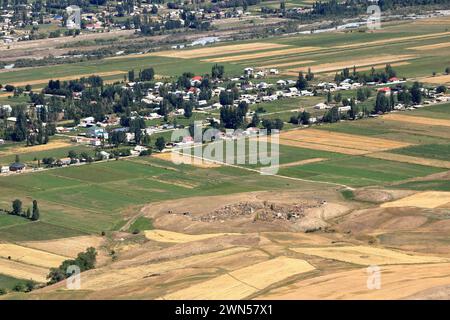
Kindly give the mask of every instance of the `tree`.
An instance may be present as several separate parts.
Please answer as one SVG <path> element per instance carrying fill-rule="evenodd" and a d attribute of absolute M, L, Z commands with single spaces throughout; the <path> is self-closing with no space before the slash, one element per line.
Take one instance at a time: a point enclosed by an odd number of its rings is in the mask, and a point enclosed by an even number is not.
<path fill-rule="evenodd" d="M 416 104 L 420 104 L 422 100 L 422 94 L 420 90 L 420 85 L 418 82 L 414 82 L 413 86 L 412 87 L 410 93 L 411 91 L 411 98 L 413 103 Z"/>
<path fill-rule="evenodd" d="M 141 71 L 139 77 L 141 81 L 149 81 L 153 80 L 154 76 L 154 69 L 150 67 L 151 68 L 147 68 Z"/>
<path fill-rule="evenodd" d="M 128 79 L 130 82 L 134 82 L 135 80 L 135 75 L 134 70 L 130 70 L 129 72 L 128 70 Z"/>
<path fill-rule="evenodd" d="M 27 135 L 27 120 L 23 110 L 20 110 L 16 118 L 16 122 L 14 127 L 13 138 L 14 141 L 23 141 L 26 139 Z"/>
<path fill-rule="evenodd" d="M 165 148 L 166 142 L 164 138 L 165 137 L 158 137 L 156 140 L 155 145 L 156 147 L 160 152 Z"/>
<path fill-rule="evenodd" d="M 193 113 L 193 104 L 190 102 L 188 102 L 184 104 L 184 116 L 187 118 L 191 118 L 191 117 Z"/>
<path fill-rule="evenodd" d="M 18 199 L 15 199 L 12 203 L 12 214 L 16 215 L 20 215 L 22 212 L 22 201 Z"/>
<path fill-rule="evenodd" d="M 37 200 L 33 200 L 33 204 L 32 213 L 31 219 L 34 221 L 38 221 L 40 217 L 40 214 L 38 206 Z"/>
<path fill-rule="evenodd" d="M 298 90 L 302 90 L 306 89 L 307 85 L 308 85 L 307 81 L 304 76 L 302 72 L 300 72 L 296 83 L 296 86 Z"/>
<path fill-rule="evenodd" d="M 75 159 L 79 156 L 77 154 L 74 150 L 70 150 L 68 153 L 68 157 L 71 159 Z"/>
<path fill-rule="evenodd" d="M 225 66 L 216 64 L 212 66 L 211 75 L 214 78 L 218 79 L 222 79 L 224 74 L 224 67 Z"/>
<path fill-rule="evenodd" d="M 257 127 L 259 125 L 260 121 L 258 114 L 258 113 L 255 112 L 252 117 L 251 122 L 250 121 L 249 127 Z"/>
<path fill-rule="evenodd" d="M 27 208 L 26 217 L 29 219 L 31 219 L 32 215 L 30 208 Z"/>

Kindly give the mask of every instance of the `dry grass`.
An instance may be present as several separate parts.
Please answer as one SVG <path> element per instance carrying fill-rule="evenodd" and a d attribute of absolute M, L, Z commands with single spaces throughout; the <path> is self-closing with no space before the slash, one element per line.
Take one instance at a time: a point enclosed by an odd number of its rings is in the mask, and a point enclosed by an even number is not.
<path fill-rule="evenodd" d="M 211 160 L 205 159 L 195 158 L 189 155 L 182 154 L 175 151 L 174 152 L 162 153 L 154 154 L 154 157 L 160 159 L 168 161 L 172 161 L 176 163 L 193 165 L 194 166 L 200 168 L 216 168 L 221 166 L 221 165 Z"/>
<path fill-rule="evenodd" d="M 20 262 L 25 264 L 48 268 L 60 266 L 61 262 L 67 259 L 67 257 L 46 252 L 13 244 L 1 243 L 0 246 L 0 257 L 6 259 L 10 256 L 10 260 Z"/>
<path fill-rule="evenodd" d="M 236 235 L 231 233 L 222 233 L 200 234 L 194 235 L 175 232 L 163 230 L 148 230 L 144 232 L 147 239 L 159 242 L 176 243 L 184 243 L 194 241 L 202 240 L 211 238 L 226 235 Z"/>
<path fill-rule="evenodd" d="M 428 77 L 424 77 L 419 79 L 420 82 L 435 84 L 446 84 L 450 83 L 450 75 L 439 75 L 441 76 Z"/>
<path fill-rule="evenodd" d="M 33 241 L 21 242 L 20 244 L 24 246 L 44 251 L 63 256 L 72 258 L 76 257 L 78 253 L 85 251 L 88 247 L 92 247 L 97 248 L 102 244 L 103 240 L 100 236 L 80 236 L 78 237 L 74 237 L 43 241 Z"/>
<path fill-rule="evenodd" d="M 295 61 L 285 62 L 275 62 L 278 60 L 274 60 L 276 61 L 273 61 L 273 64 L 259 65 L 258 64 L 258 68 L 278 68 L 296 65 L 308 64 L 316 62 L 313 60 L 306 60 L 298 61 L 300 60 Z"/>
<path fill-rule="evenodd" d="M 171 50 L 152 53 L 147 54 L 143 55 L 138 55 L 135 57 L 152 56 L 156 56 L 187 59 L 221 55 L 237 53 L 253 51 L 269 49 L 273 49 L 289 47 L 289 45 L 278 44 L 274 43 L 261 43 L 256 42 L 252 43 L 234 45 L 216 46 L 196 49 L 184 50 Z"/>
<path fill-rule="evenodd" d="M 391 113 L 383 116 L 383 119 L 388 120 L 418 124 L 430 126 L 429 125 L 443 126 L 450 127 L 450 120 L 429 118 L 425 117 L 411 116 L 395 113 Z"/>
<path fill-rule="evenodd" d="M 186 299 L 203 300 L 208 299 L 242 299 L 274 284 L 292 276 L 314 270 L 315 268 L 307 262 L 302 260 L 285 257 L 278 257 L 273 259 L 240 269 L 231 272 L 167 295 L 162 298 L 167 299 L 175 300 Z"/>
<path fill-rule="evenodd" d="M 421 51 L 425 51 L 437 49 L 450 47 L 450 43 L 448 42 L 444 42 L 440 43 L 428 45 L 425 45 L 408 48 L 408 49 Z"/>
<path fill-rule="evenodd" d="M 367 154 L 368 157 L 380 159 L 400 162 L 409 163 L 427 166 L 450 169 L 450 161 L 423 158 L 419 157 L 410 156 L 397 154 L 384 152 L 375 153 Z"/>
<path fill-rule="evenodd" d="M 310 158 L 312 159 L 307 159 L 294 162 L 286 163 L 279 166 L 280 167 L 287 167 L 303 165 L 311 163 L 319 162 L 327 160 L 328 159 L 322 158 Z"/>
<path fill-rule="evenodd" d="M 376 65 L 397 62 L 413 59 L 417 56 L 411 55 L 379 55 L 381 56 L 367 58 L 356 60 L 338 61 L 340 62 L 327 63 L 305 67 L 302 67 L 290 69 L 287 70 L 287 74 L 297 74 L 300 72 L 307 72 L 310 67 L 311 71 L 317 73 L 327 72 L 339 70 L 346 68 L 360 67 Z"/>
<path fill-rule="evenodd" d="M 341 261 L 354 264 L 370 266 L 372 265 L 410 264 L 431 263 L 449 262 L 449 259 L 431 256 L 424 256 L 412 254 L 408 254 L 403 252 L 380 248 L 365 246 L 343 246 L 341 247 L 329 247 L 307 248 L 296 248 L 291 250 L 307 255 L 319 256 L 323 258 Z"/>
<path fill-rule="evenodd" d="M 360 155 L 373 152 L 389 150 L 408 146 L 409 144 L 402 142 L 384 139 L 361 136 L 314 129 L 307 129 L 303 130 L 293 130 L 282 132 L 280 135 L 280 144 L 284 144 L 311 149 L 329 151 L 353 155 Z"/>
<path fill-rule="evenodd" d="M 301 53 L 308 52 L 321 49 L 317 47 L 303 47 L 301 48 L 295 48 L 280 50 L 271 51 L 255 53 L 251 54 L 246 54 L 230 56 L 213 58 L 208 59 L 204 59 L 201 61 L 208 62 L 233 62 L 237 61 L 246 60 L 276 56 L 284 56 L 282 55 Z"/>
<path fill-rule="evenodd" d="M 81 74 L 63 77 L 59 77 L 43 79 L 34 80 L 17 82 L 9 83 L 11 85 L 16 86 L 20 86 L 41 84 L 45 84 L 49 82 L 51 80 L 57 79 L 61 81 L 66 81 L 78 79 L 95 75 L 103 77 L 110 76 L 125 74 L 127 72 L 117 70 L 115 71 L 101 72 L 97 73 Z"/>
<path fill-rule="evenodd" d="M 427 297 L 422 293 L 426 290 L 431 293 L 436 292 L 441 288 L 450 285 L 450 264 L 428 264 L 424 265 L 397 265 L 383 266 L 380 271 L 381 273 L 381 288 L 377 290 L 368 289 L 367 285 L 368 275 L 366 268 L 328 274 L 310 279 L 302 280 L 288 286 L 276 289 L 265 295 L 257 297 L 263 299 L 375 299 L 400 299 L 409 297 L 418 294 L 422 297 Z"/>
<path fill-rule="evenodd" d="M 59 141 L 56 141 L 45 144 L 26 147 L 15 147 L 7 149 L 4 151 L 0 152 L 0 155 L 3 156 L 19 154 L 33 152 L 37 152 L 51 150 L 70 146 L 72 145 L 71 143 Z"/>
<path fill-rule="evenodd" d="M 385 203 L 380 206 L 383 207 L 409 207 L 430 208 L 435 208 L 446 205 L 446 204 L 450 203 L 450 192 L 425 191 L 394 201 Z"/>
<path fill-rule="evenodd" d="M 0 258 L 0 273 L 9 276 L 22 279 L 32 280 L 38 282 L 42 282 L 40 283 L 46 282 L 46 277 L 49 272 L 50 271 L 46 268 L 30 265 L 25 264 Z"/>

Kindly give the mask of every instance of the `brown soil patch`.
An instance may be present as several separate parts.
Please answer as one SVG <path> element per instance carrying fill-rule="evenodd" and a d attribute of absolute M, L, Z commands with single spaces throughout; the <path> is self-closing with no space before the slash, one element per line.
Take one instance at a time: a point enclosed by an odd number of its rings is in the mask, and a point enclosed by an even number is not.
<path fill-rule="evenodd" d="M 280 135 L 280 143 L 283 144 L 319 150 L 331 151 L 345 154 L 358 155 L 364 154 L 372 152 L 388 150 L 407 146 L 411 144 L 402 142 L 378 138 L 367 137 L 363 136 L 348 134 L 315 129 L 306 129 L 304 130 L 293 130 L 282 132 Z"/>
<path fill-rule="evenodd" d="M 208 62 L 230 62 L 260 58 L 269 57 L 274 56 L 301 53 L 317 50 L 321 49 L 317 47 L 303 47 L 301 48 L 295 48 L 287 49 L 272 51 L 255 53 L 251 54 L 247 54 L 234 56 L 220 57 L 208 59 L 204 59 L 201 61 Z"/>
<path fill-rule="evenodd" d="M 422 82 L 436 84 L 445 84 L 450 83 L 450 75 L 440 75 L 442 76 L 428 77 L 420 78 L 419 81 Z M 450 47 L 450 42 L 449 45 Z"/>
<path fill-rule="evenodd" d="M 426 191 L 427 192 L 422 192 L 400 199 L 395 201 L 382 204 L 381 207 L 387 208 L 390 207 L 408 207 L 431 208 L 435 208 L 446 205 L 450 202 L 450 192 Z"/>
<path fill-rule="evenodd" d="M 450 169 L 450 161 L 431 159 L 424 158 L 397 154 L 384 152 L 378 153 L 373 153 L 365 155 L 368 157 L 386 160 L 415 164 L 427 166 Z"/>
<path fill-rule="evenodd" d="M 151 53 L 144 55 L 138 55 L 135 57 L 152 56 L 156 56 L 187 59 L 221 55 L 228 54 L 261 50 L 281 48 L 290 47 L 287 45 L 272 43 L 261 43 L 255 42 L 251 43 L 234 45 L 216 46 L 196 49 L 184 50 L 171 50 Z"/>
<path fill-rule="evenodd" d="M 67 142 L 55 141 L 56 142 L 52 142 L 45 144 L 26 147 L 17 147 L 11 148 L 1 152 L 0 153 L 1 156 L 19 154 L 33 152 L 37 152 L 50 150 L 71 146 L 72 144 Z"/>
<path fill-rule="evenodd" d="M 178 163 L 193 165 L 193 166 L 201 168 L 216 168 L 221 166 L 221 165 L 211 160 L 210 160 L 203 158 L 202 159 L 196 158 L 193 157 L 185 154 L 181 154 L 175 151 L 174 152 L 170 152 L 154 154 L 153 156 L 156 158 L 168 161 L 174 161 Z"/>
<path fill-rule="evenodd" d="M 424 125 L 430 125 L 443 126 L 450 127 L 450 120 L 441 119 L 437 119 L 424 117 L 412 116 L 395 113 L 389 113 L 391 114 L 384 115 L 382 119 L 404 122 L 419 124 Z"/>

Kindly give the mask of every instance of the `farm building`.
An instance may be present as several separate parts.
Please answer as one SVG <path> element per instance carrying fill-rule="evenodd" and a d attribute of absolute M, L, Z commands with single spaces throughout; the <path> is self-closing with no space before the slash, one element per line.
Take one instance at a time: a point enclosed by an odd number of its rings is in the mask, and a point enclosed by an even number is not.
<path fill-rule="evenodd" d="M 10 172 L 10 171 L 8 166 L 2 166 L 0 169 L 0 173 L 6 173 Z"/>

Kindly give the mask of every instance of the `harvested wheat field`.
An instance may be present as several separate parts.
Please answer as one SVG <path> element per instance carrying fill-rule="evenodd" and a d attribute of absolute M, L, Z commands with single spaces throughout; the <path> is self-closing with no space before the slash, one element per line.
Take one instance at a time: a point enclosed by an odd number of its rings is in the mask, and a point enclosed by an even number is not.
<path fill-rule="evenodd" d="M 315 129 L 307 129 L 303 130 L 293 130 L 282 132 L 279 136 L 280 144 L 283 144 L 319 150 L 329 151 L 353 155 L 359 155 L 372 152 L 383 151 L 398 148 L 405 147 L 409 145 L 408 143 L 378 138 L 367 137 L 363 136 L 348 134 L 327 131 Z"/>
<path fill-rule="evenodd" d="M 314 267 L 304 260 L 294 259 L 286 257 L 278 257 L 273 259 L 240 269 L 234 271 L 229 273 L 164 296 L 163 298 L 172 300 L 183 299 L 205 300 L 206 299 L 243 299 L 261 290 L 295 275 L 311 271 L 315 269 Z"/>
<path fill-rule="evenodd" d="M 349 60 L 337 62 L 320 64 L 318 65 L 313 65 L 306 67 L 302 67 L 290 69 L 289 68 L 286 72 L 290 74 L 297 74 L 300 72 L 307 72 L 309 67 L 313 73 L 320 73 L 333 71 L 340 70 L 346 68 L 361 67 L 375 65 L 397 62 L 413 59 L 417 57 L 413 55 L 379 55 L 381 56 L 367 58 L 356 60 Z"/>
<path fill-rule="evenodd" d="M 187 59 L 221 55 L 261 50 L 282 48 L 289 47 L 289 45 L 278 44 L 274 43 L 265 43 L 253 42 L 255 43 L 250 43 L 234 45 L 216 46 L 197 49 L 185 50 L 171 50 L 152 53 L 147 55 L 153 56 L 157 56 L 175 58 L 180 58 Z M 146 55 L 140 55 L 137 57 L 141 57 Z"/>
<path fill-rule="evenodd" d="M 79 252 L 83 252 L 89 247 L 97 248 L 101 245 L 103 241 L 102 237 L 96 236 L 80 236 L 76 237 L 64 238 L 54 240 L 38 241 L 32 241 L 22 242 L 19 244 L 27 247 L 36 249 L 59 255 L 66 257 L 75 258 Z"/>
<path fill-rule="evenodd" d="M 66 81 L 78 79 L 85 77 L 85 78 L 90 76 L 95 75 L 103 77 L 119 75 L 125 74 L 127 72 L 117 70 L 116 71 L 100 72 L 96 73 L 82 74 L 78 74 L 70 76 L 63 77 L 59 77 L 43 79 L 34 80 L 17 82 L 9 83 L 10 85 L 17 86 L 33 85 L 40 84 L 45 84 L 49 82 L 51 80 L 57 79 L 61 81 Z"/>
<path fill-rule="evenodd" d="M 370 42 L 363 43 L 359 43 L 344 45 L 336 46 L 332 48 L 354 48 L 368 46 L 377 45 L 381 45 L 389 43 L 394 43 L 402 41 L 418 40 L 423 39 L 432 39 L 436 38 L 443 37 L 450 35 L 450 32 L 441 32 L 443 33 L 428 34 L 415 36 L 411 36 L 399 37 L 388 39 L 378 40 Z"/>
<path fill-rule="evenodd" d="M 49 273 L 49 269 L 47 268 L 30 265 L 17 262 L 1 258 L 0 259 L 0 274 L 2 274 L 13 277 L 22 279 L 31 280 L 42 283 L 46 282 L 46 277 Z"/>
<path fill-rule="evenodd" d="M 441 168 L 445 168 L 450 169 L 450 161 L 441 160 L 410 156 L 404 155 L 385 152 L 380 152 L 376 153 L 372 153 L 365 155 L 368 157 L 386 160 L 401 162 L 421 165 L 434 167 Z"/>
<path fill-rule="evenodd" d="M 274 56 L 301 53 L 318 50 L 321 48 L 315 47 L 303 47 L 301 48 L 295 48 L 279 50 L 271 51 L 240 55 L 214 58 L 208 59 L 203 59 L 202 62 L 232 62 L 237 61 L 254 59 Z"/>
<path fill-rule="evenodd" d="M 424 298 L 430 297 L 434 293 L 438 293 L 440 287 L 450 284 L 450 264 L 428 264 L 424 265 L 396 265 L 384 266 L 380 268 L 381 284 L 380 289 L 374 290 L 367 287 L 368 276 L 368 272 L 366 268 L 330 274 L 300 281 L 284 287 L 275 289 L 268 293 L 258 297 L 260 299 L 401 299 L 408 298 L 414 295 L 418 295 Z"/>
<path fill-rule="evenodd" d="M 54 142 L 50 142 L 46 144 L 37 145 L 33 146 L 25 147 L 16 147 L 10 148 L 0 152 L 1 157 L 2 156 L 19 154 L 33 152 L 37 152 L 51 150 L 66 147 L 73 145 L 72 144 L 68 142 L 56 141 Z"/>
<path fill-rule="evenodd" d="M 424 125 L 428 125 L 445 126 L 450 127 L 450 120 L 440 119 L 428 118 L 424 117 L 412 116 L 395 113 L 391 113 L 383 116 L 383 119 L 387 120 L 391 120 L 395 121 L 412 123 Z"/>
<path fill-rule="evenodd" d="M 292 250 L 303 254 L 317 256 L 328 259 L 336 260 L 361 265 L 379 265 L 402 264 L 433 263 L 450 262 L 450 259 L 430 256 L 423 256 L 405 253 L 388 249 L 365 246 L 344 246 L 340 247 L 329 247 L 307 248 L 293 248 Z"/>
<path fill-rule="evenodd" d="M 214 161 L 203 158 L 201 159 L 189 155 L 180 153 L 176 151 L 171 152 L 153 154 L 154 157 L 162 160 L 171 161 L 175 163 L 192 165 L 199 168 L 216 168 L 222 166 Z"/>
<path fill-rule="evenodd" d="M 413 50 L 422 51 L 438 49 L 450 47 L 450 43 L 448 42 L 444 42 L 440 43 L 428 45 L 425 45 L 408 48 L 409 49 Z"/>
<path fill-rule="evenodd" d="M 159 242 L 176 243 L 183 243 L 201 240 L 207 239 L 220 236 L 227 235 L 236 235 L 236 233 L 220 233 L 202 234 L 194 235 L 175 232 L 163 230 L 148 230 L 144 232 L 147 239 Z"/>
<path fill-rule="evenodd" d="M 328 159 L 322 158 L 310 158 L 312 159 L 307 159 L 293 162 L 287 163 L 278 166 L 281 168 L 282 166 L 283 168 L 287 167 L 303 165 L 311 163 L 314 163 L 324 161 Z"/>
<path fill-rule="evenodd" d="M 200 273 L 202 268 L 210 268 L 210 265 L 216 261 L 221 261 L 220 259 L 228 258 L 237 255 L 242 259 L 242 254 L 251 255 L 252 251 L 243 247 L 235 247 L 215 252 L 200 254 L 191 254 L 187 258 L 173 259 L 167 261 L 148 264 L 142 263 L 136 266 L 126 267 L 121 263 L 120 265 L 101 268 L 90 271 L 85 275 L 82 285 L 84 289 L 98 290 L 125 285 L 135 281 L 139 281 L 153 274 L 160 274 L 168 272 L 174 272 L 188 268 L 198 268 Z M 259 256 L 254 256 L 255 259 L 266 259 L 266 254 L 260 252 Z"/>
<path fill-rule="evenodd" d="M 450 83 L 450 75 L 440 75 L 442 76 L 428 77 L 420 78 L 419 80 L 422 82 L 426 83 L 437 84 L 441 84 Z M 449 45 L 450 47 L 450 44 Z"/>
<path fill-rule="evenodd" d="M 258 65 L 259 68 L 278 68 L 296 65 L 300 65 L 313 63 L 316 61 L 312 60 L 293 61 L 287 62 L 281 62 L 277 63 L 276 60 L 271 63 L 273 64 Z"/>
<path fill-rule="evenodd" d="M 382 204 L 381 207 L 409 207 L 430 208 L 430 209 L 439 207 L 450 203 L 450 192 L 429 191 L 425 191 L 395 201 Z"/>
<path fill-rule="evenodd" d="M 61 262 L 67 259 L 67 257 L 62 256 L 42 251 L 13 244 L 0 243 L 0 257 L 6 259 L 10 257 L 10 260 L 19 262 L 31 265 L 48 268 L 60 266 Z"/>

